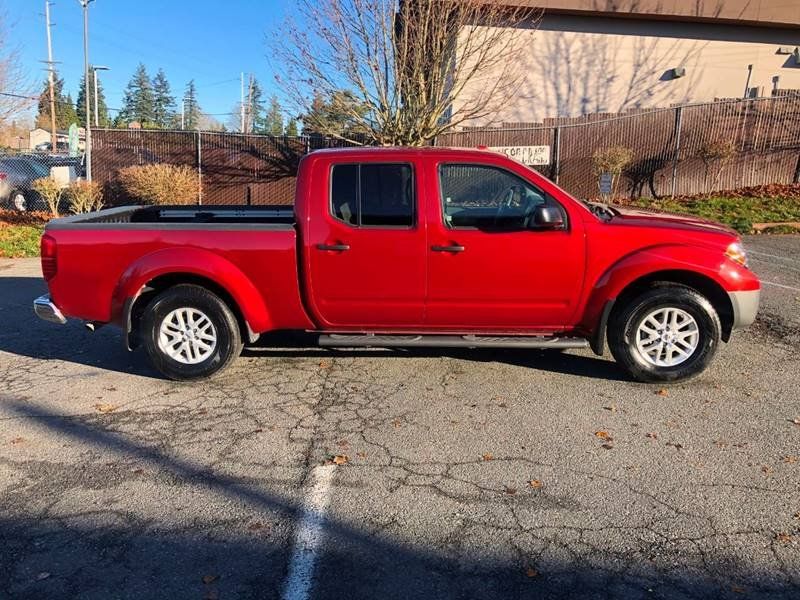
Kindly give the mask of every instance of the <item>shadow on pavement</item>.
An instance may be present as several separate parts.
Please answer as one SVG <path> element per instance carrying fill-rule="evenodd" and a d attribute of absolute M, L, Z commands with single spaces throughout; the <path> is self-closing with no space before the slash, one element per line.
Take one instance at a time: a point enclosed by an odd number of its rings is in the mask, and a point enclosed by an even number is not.
<path fill-rule="evenodd" d="M 338 519 L 335 505 L 324 523 L 326 543 L 316 571 L 314 599 L 410 599 L 459 598 L 503 600 L 514 598 L 797 598 L 800 590 L 785 574 L 759 571 L 719 551 L 691 556 L 672 552 L 659 540 L 632 539 L 626 550 L 590 547 L 575 538 L 568 544 L 559 541 L 549 558 L 527 556 L 520 549 L 516 559 L 499 558 L 487 552 L 463 556 L 457 547 L 434 548 L 366 529 L 365 524 Z M 88 501 L 84 512 L 69 507 L 72 517 L 35 518 L 20 504 L 0 516 L 0 593 L 10 598 L 278 598 L 286 575 L 288 547 L 270 540 L 269 532 L 253 532 L 207 513 L 195 515 L 197 526 L 170 530 L 167 518 L 154 509 L 160 502 L 154 491 L 142 511 L 132 512 L 91 503 L 91 465 L 75 474 L 76 484 L 89 483 L 79 494 Z M 269 480 L 234 478 L 126 436 L 108 425 L 113 422 L 88 416 L 64 417 L 30 402 L 8 397 L 1 400 L 11 418 L 23 418 L 108 460 L 131 460 L 170 477 L 175 489 L 191 487 L 193 492 L 242 504 L 270 517 L 296 518 L 297 500 L 268 490 Z M 544 530 L 520 531 L 518 535 L 555 535 L 555 526 L 547 533 L 547 513 L 542 514 Z M 5 493 L 7 501 L 24 491 L 20 489 Z M 4 461 L 22 471 L 26 464 Z M 427 499 L 420 497 L 420 511 Z"/>
<path fill-rule="evenodd" d="M 47 291 L 41 278 L 27 277 L 0 277 L 0 351 L 45 360 L 59 360 L 148 377 L 160 377 L 149 365 L 142 351 L 130 353 L 124 349 L 120 330 L 112 326 L 101 328 L 94 333 L 88 332 L 79 321 L 72 320 L 63 326 L 40 321 L 32 311 L 32 300 Z M 625 374 L 612 362 L 591 356 L 563 353 L 556 351 L 471 349 L 421 349 L 331 350 L 315 347 L 314 337 L 308 335 L 279 333 L 266 335 L 253 347 L 245 349 L 244 356 L 313 358 L 318 357 L 385 357 L 396 358 L 445 356 L 482 363 L 495 362 L 547 371 L 607 380 L 626 380 Z"/>

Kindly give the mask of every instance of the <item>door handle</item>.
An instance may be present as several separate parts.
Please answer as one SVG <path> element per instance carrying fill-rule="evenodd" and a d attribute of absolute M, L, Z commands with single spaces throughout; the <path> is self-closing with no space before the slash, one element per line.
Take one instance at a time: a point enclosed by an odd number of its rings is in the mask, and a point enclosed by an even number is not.
<path fill-rule="evenodd" d="M 465 247 L 460 245 L 446 245 L 448 246 L 440 245 L 435 245 L 431 247 L 432 251 L 438 252 L 442 252 L 457 253 L 465 251 Z"/>
<path fill-rule="evenodd" d="M 317 249 L 324 251 L 332 251 L 341 252 L 349 250 L 350 246 L 346 244 L 317 244 Z"/>

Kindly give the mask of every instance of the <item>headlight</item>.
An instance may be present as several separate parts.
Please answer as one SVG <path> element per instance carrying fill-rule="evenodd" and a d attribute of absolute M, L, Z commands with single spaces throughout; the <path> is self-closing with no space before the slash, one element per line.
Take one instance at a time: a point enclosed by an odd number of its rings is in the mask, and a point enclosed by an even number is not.
<path fill-rule="evenodd" d="M 735 242 L 729 245 L 725 253 L 726 256 L 733 261 L 741 265 L 746 267 L 748 266 L 748 262 L 746 253 L 741 243 L 739 242 Z"/>

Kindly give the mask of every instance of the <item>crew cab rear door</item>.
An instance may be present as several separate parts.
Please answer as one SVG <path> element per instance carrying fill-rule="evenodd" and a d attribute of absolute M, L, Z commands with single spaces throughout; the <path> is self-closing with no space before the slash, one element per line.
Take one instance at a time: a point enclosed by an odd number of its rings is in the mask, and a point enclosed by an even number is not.
<path fill-rule="evenodd" d="M 314 188 L 313 215 L 309 220 L 308 238 L 304 244 L 308 257 L 308 303 L 323 327 L 330 329 L 386 330 L 421 327 L 423 319 L 426 277 L 426 233 L 418 218 L 418 170 L 413 161 L 377 160 L 367 158 L 355 162 L 322 164 Z"/>
<path fill-rule="evenodd" d="M 428 188 L 428 296 L 426 310 L 426 327 L 460 330 L 552 330 L 571 324 L 584 277 L 585 247 L 582 219 L 571 218 L 566 206 L 535 183 L 533 175 L 522 165 L 490 164 L 457 160 L 431 161 L 426 180 L 435 182 L 435 189 Z M 549 204 L 561 209 L 565 224 L 560 229 L 532 228 L 532 221 L 537 205 Z"/>

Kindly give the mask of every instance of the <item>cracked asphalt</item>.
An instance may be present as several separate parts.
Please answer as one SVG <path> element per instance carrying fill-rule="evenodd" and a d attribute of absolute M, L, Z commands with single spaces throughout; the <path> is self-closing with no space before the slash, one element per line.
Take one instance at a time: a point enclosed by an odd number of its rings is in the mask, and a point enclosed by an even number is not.
<path fill-rule="evenodd" d="M 311 470 L 337 454 L 347 456 L 347 463 L 336 467 L 310 597 L 316 599 L 393 598 L 800 598 L 800 426 L 792 421 L 800 418 L 800 236 L 747 238 L 754 269 L 766 282 L 763 311 L 756 325 L 721 348 L 711 369 L 692 382 L 660 388 L 627 381 L 611 360 L 583 351 L 551 354 L 516 351 L 336 351 L 302 348 L 302 340 L 281 340 L 282 349 L 259 344 L 216 380 L 189 385 L 161 380 L 140 353 L 125 352 L 118 330 L 106 327 L 91 335 L 77 321 L 61 327 L 36 320 L 30 302 L 45 290 L 36 261 L 0 261 L 0 598 L 170 599 L 279 598 L 286 578 L 298 514 Z"/>

